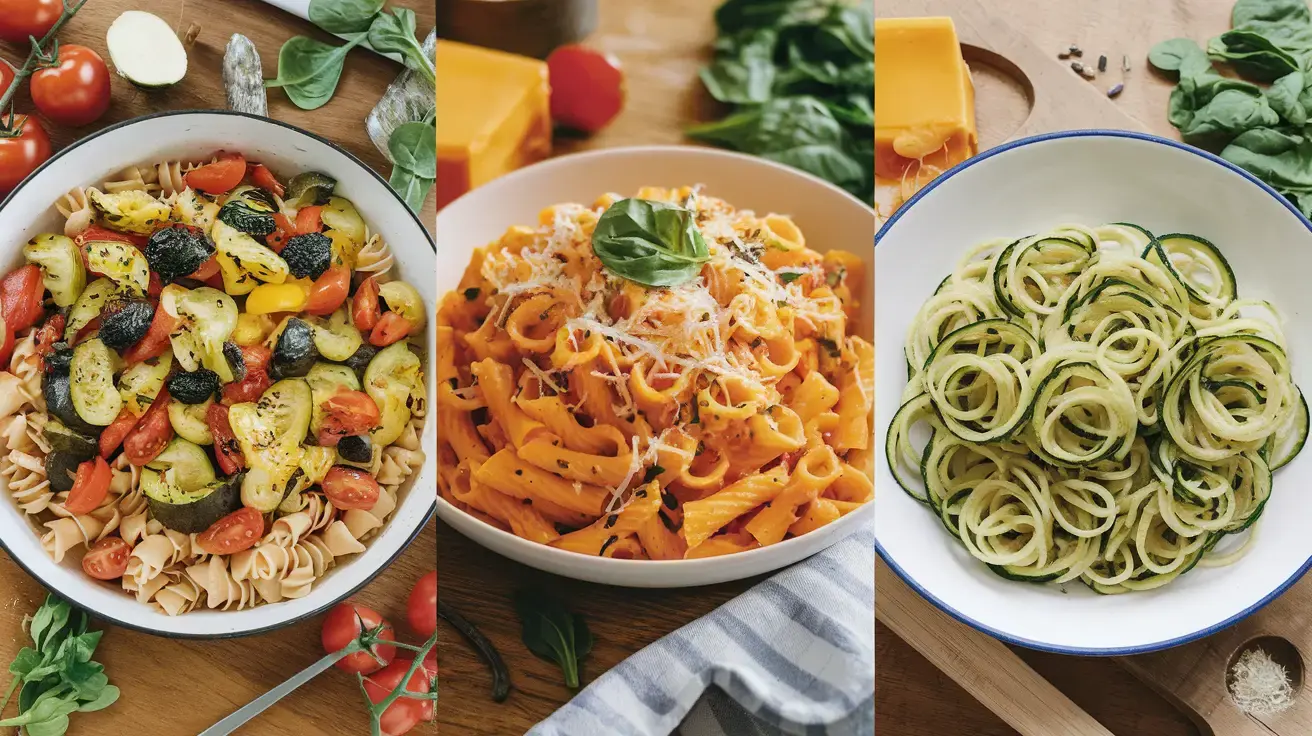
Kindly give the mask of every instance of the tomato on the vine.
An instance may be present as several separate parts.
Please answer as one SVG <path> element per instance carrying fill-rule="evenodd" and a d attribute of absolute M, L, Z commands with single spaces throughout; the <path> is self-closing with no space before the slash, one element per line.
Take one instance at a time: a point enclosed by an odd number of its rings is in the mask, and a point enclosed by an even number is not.
<path fill-rule="evenodd" d="M 380 723 L 383 732 L 392 736 L 399 736 L 406 733 L 420 722 L 432 720 L 436 704 L 431 700 L 407 697 L 403 695 L 391 704 L 381 716 Z M 398 687 L 409 671 L 412 660 L 402 658 L 394 661 L 382 670 L 364 677 L 364 690 L 373 704 L 381 703 Z M 422 662 L 406 682 L 405 691 L 413 693 L 430 693 L 433 682 L 427 669 Z"/>
<path fill-rule="evenodd" d="M 30 87 L 33 103 L 41 113 L 54 122 L 69 126 L 84 126 L 100 118 L 109 107 L 111 92 L 110 73 L 103 59 L 93 50 L 84 46 L 68 44 L 59 46 L 57 65 L 37 70 L 31 77 Z"/>
<path fill-rule="evenodd" d="M 322 644 L 326 653 L 339 652 L 360 637 L 363 632 L 382 626 L 378 638 L 393 640 L 393 629 L 379 613 L 365 606 L 344 602 L 334 607 L 324 620 L 321 637 Z M 367 674 L 374 672 L 391 663 L 396 654 L 395 646 L 388 644 L 373 644 L 368 651 L 360 651 L 347 655 L 337 662 L 335 666 L 347 672 Z"/>
<path fill-rule="evenodd" d="M 19 115 L 8 118 L 4 127 L 11 131 L 21 131 L 14 135 L 5 134 L 0 139 L 0 197 L 8 194 L 27 176 L 50 157 L 52 150 L 49 137 L 39 121 L 29 116 Z M 4 11 L 0 8 L 0 18 Z"/>
<path fill-rule="evenodd" d="M 426 574 L 417 581 L 408 599 L 407 606 L 407 618 L 412 629 L 420 636 L 426 638 L 431 637 L 436 629 L 437 621 L 437 572 L 435 570 Z"/>
<path fill-rule="evenodd" d="M 15 72 L 12 66 L 4 60 L 0 59 L 0 93 L 7 89 L 13 81 L 15 77 Z"/>
<path fill-rule="evenodd" d="M 87 575 L 98 580 L 113 580 L 121 578 L 126 571 L 132 548 L 121 537 L 111 536 L 98 541 L 82 559 L 82 566 Z"/>
<path fill-rule="evenodd" d="M 0 39 L 20 44 L 26 49 L 29 45 L 29 36 L 34 36 L 39 40 L 43 38 L 59 19 L 63 11 L 62 0 L 0 0 Z"/>

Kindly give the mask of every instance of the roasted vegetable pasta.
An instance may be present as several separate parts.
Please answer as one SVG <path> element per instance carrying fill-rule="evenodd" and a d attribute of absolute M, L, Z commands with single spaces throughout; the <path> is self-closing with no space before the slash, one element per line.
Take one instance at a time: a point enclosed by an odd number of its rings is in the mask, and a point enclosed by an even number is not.
<path fill-rule="evenodd" d="M 88 576 L 116 583 L 139 600 L 174 616 L 198 608 L 230 610 L 305 596 L 340 557 L 360 553 L 396 507 L 398 491 L 424 462 L 420 441 L 427 401 L 418 349 L 428 311 L 415 288 L 398 277 L 389 248 L 327 175 L 306 171 L 287 180 L 237 154 L 221 153 L 193 162 L 171 161 L 126 169 L 106 182 L 72 190 L 55 205 L 66 221 L 61 233 L 38 234 L 23 249 L 25 264 L 0 279 L 4 339 L 0 391 L 0 477 L 56 562 L 79 559 Z"/>
<path fill-rule="evenodd" d="M 497 527 L 536 542 L 588 555 L 659 560 L 708 557 L 770 545 L 824 526 L 872 499 L 871 464 L 873 345 L 851 332 L 863 275 L 861 259 L 840 250 L 818 254 L 788 216 L 741 211 L 690 186 L 677 189 L 646 188 L 631 200 L 609 193 L 590 206 L 567 204 L 546 208 L 535 226 L 516 226 L 474 255 L 459 284 L 439 305 L 437 363 L 440 494 L 455 506 Z"/>
<path fill-rule="evenodd" d="M 1224 565 L 1242 553 L 1251 535 L 1230 549 L 1214 550 L 1227 536 L 1247 531 L 1258 521 L 1272 491 L 1272 474 L 1299 453 L 1307 434 L 1308 408 L 1292 377 L 1285 342 L 1273 307 L 1264 301 L 1239 299 L 1234 275 L 1217 246 L 1193 234 L 1154 235 L 1134 225 L 1116 224 L 1091 228 L 1073 225 L 1018 239 L 989 241 L 969 251 L 918 312 L 904 347 L 910 378 L 887 436 L 888 464 L 901 487 L 930 508 L 974 557 L 1005 578 L 1030 582 L 1083 582 L 1101 594 L 1160 588 L 1198 565 Z"/>

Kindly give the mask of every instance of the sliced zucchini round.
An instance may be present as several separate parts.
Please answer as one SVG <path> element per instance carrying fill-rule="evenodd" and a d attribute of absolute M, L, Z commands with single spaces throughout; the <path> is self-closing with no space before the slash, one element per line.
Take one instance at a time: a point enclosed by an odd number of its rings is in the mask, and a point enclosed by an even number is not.
<path fill-rule="evenodd" d="M 86 286 L 86 273 L 79 250 L 73 240 L 63 235 L 42 234 L 35 237 L 24 246 L 23 253 L 26 260 L 39 266 L 41 270 L 44 288 L 50 292 L 56 305 L 60 307 L 68 307 L 74 304 Z"/>
<path fill-rule="evenodd" d="M 312 411 L 309 432 L 316 437 L 322 426 L 322 404 L 340 390 L 360 391 L 360 383 L 354 371 L 348 366 L 319 362 L 314 364 L 305 378 L 312 391 Z"/>
<path fill-rule="evenodd" d="M 293 378 L 279 381 L 265 391 L 258 402 L 239 403 L 230 408 L 229 417 L 230 424 L 249 467 L 242 485 L 242 500 L 244 504 L 265 512 L 274 510 L 284 498 L 288 483 L 298 468 L 305 452 L 301 446 L 308 430 L 312 411 L 312 393 L 308 384 L 302 379 Z"/>
<path fill-rule="evenodd" d="M 299 209 L 306 206 L 327 204 L 336 186 L 336 180 L 326 174 L 311 171 L 301 173 L 292 178 L 286 189 L 285 201 L 289 206 Z"/>
<path fill-rule="evenodd" d="M 169 218 L 171 207 L 142 190 L 128 190 L 112 193 L 105 193 L 93 188 L 87 190 L 90 203 L 109 227 L 122 232 L 144 235 L 150 235 L 158 226 Z"/>
<path fill-rule="evenodd" d="M 112 62 L 119 74 L 138 87 L 153 89 L 169 87 L 182 80 L 187 71 L 187 54 L 181 42 L 170 25 L 161 18 L 149 12 L 130 10 L 118 16 L 107 31 L 106 42 Z"/>
<path fill-rule="evenodd" d="M 117 293 L 118 288 L 114 281 L 108 278 L 101 278 L 90 283 L 80 294 L 68 314 L 64 337 L 66 341 L 72 342 L 81 329 L 98 317 L 104 307 Z"/>
<path fill-rule="evenodd" d="M 123 401 L 114 384 L 115 355 L 100 339 L 92 338 L 81 343 L 75 347 L 70 368 L 70 389 L 73 406 L 81 418 L 90 424 L 98 426 L 107 426 L 113 422 L 123 407 Z"/>
<path fill-rule="evenodd" d="M 122 373 L 118 382 L 118 392 L 128 410 L 138 416 L 144 415 L 165 383 L 173 364 L 173 353 L 167 349 L 161 356 L 135 364 Z"/>
<path fill-rule="evenodd" d="M 377 404 L 381 413 L 381 425 L 370 433 L 374 444 L 384 447 L 394 442 L 404 431 L 411 418 L 410 397 L 416 386 L 422 385 L 421 366 L 419 358 L 410 350 L 405 342 L 398 342 L 382 350 L 373 358 L 365 372 L 364 390 Z"/>
<path fill-rule="evenodd" d="M 232 370 L 222 352 L 224 343 L 237 326 L 239 310 L 234 299 L 224 292 L 208 287 L 201 287 L 191 290 L 172 284 L 161 290 L 160 307 L 181 321 L 181 326 L 170 335 L 174 353 L 180 365 L 189 372 L 203 367 L 215 372 L 223 383 L 233 381 Z"/>
<path fill-rule="evenodd" d="M 197 445 L 204 446 L 212 445 L 214 441 L 212 433 L 206 420 L 207 409 L 213 404 L 213 399 L 209 399 L 199 404 L 188 404 L 175 400 L 171 400 L 168 407 L 168 413 L 171 425 L 178 436 Z"/>
<path fill-rule="evenodd" d="M 346 235 L 358 246 L 364 244 L 366 236 L 366 227 L 362 218 L 351 201 L 339 196 L 332 196 L 324 206 L 321 215 L 321 220 L 327 229 L 337 231 Z"/>
<path fill-rule="evenodd" d="M 163 472 L 168 483 L 180 489 L 185 493 L 192 493 L 216 481 L 214 469 L 205 450 L 198 445 L 183 438 L 179 437 L 172 439 L 165 448 L 147 467 Z"/>
<path fill-rule="evenodd" d="M 203 532 L 217 521 L 241 506 L 240 490 L 244 474 L 238 473 L 230 478 L 216 480 L 209 484 L 191 491 L 183 491 L 170 476 L 171 470 L 160 471 L 147 467 L 141 473 L 141 488 L 148 500 L 151 516 L 169 529 L 186 534 Z"/>
<path fill-rule="evenodd" d="M 289 272 L 287 264 L 279 255 L 247 234 L 219 220 L 213 224 L 211 235 L 216 245 L 217 257 L 224 280 L 225 292 L 234 296 L 247 294 L 261 282 L 279 284 L 287 279 Z"/>
<path fill-rule="evenodd" d="M 343 362 L 350 358 L 363 343 L 363 338 L 360 332 L 353 324 L 346 309 L 342 308 L 333 313 L 327 320 L 314 320 L 314 344 L 320 355 L 330 361 Z"/>
<path fill-rule="evenodd" d="M 117 284 L 121 291 L 138 296 L 145 295 L 149 282 L 149 264 L 142 251 L 129 244 L 113 241 L 93 241 L 86 244 L 87 264 L 91 270 L 103 274 Z"/>

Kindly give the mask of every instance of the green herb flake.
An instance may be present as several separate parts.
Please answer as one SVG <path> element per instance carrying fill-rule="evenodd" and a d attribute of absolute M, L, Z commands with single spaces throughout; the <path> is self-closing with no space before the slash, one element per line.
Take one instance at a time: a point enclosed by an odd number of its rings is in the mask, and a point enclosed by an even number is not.
<path fill-rule="evenodd" d="M 554 662 L 561 668 L 566 686 L 573 690 L 580 687 L 580 664 L 592 648 L 593 638 L 584 620 L 569 610 L 557 599 L 540 591 L 517 591 L 513 597 L 515 609 L 522 623 L 522 639 L 526 647 L 535 655 L 547 661 Z"/>
<path fill-rule="evenodd" d="M 609 271 L 624 278 L 649 287 L 670 287 L 689 281 L 697 276 L 703 264 L 709 260 L 709 249 L 696 225 L 692 210 L 668 203 L 632 198 L 617 201 L 600 216 L 592 236 L 593 251 Z"/>

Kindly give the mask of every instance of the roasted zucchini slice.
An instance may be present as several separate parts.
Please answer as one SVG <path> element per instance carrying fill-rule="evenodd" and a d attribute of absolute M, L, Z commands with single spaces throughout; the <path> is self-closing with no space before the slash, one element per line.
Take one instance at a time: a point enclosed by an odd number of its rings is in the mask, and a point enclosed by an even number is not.
<path fill-rule="evenodd" d="M 137 296 L 145 296 L 149 283 L 149 264 L 142 251 L 129 244 L 114 241 L 92 241 L 85 246 L 87 255 L 87 266 L 93 271 L 103 274 L 116 283 L 121 291 Z"/>
<path fill-rule="evenodd" d="M 233 380 L 232 369 L 222 352 L 224 343 L 236 328 L 238 317 L 238 307 L 230 295 L 216 289 L 205 287 L 189 290 L 176 285 L 168 285 L 161 291 L 160 308 L 180 320 L 180 325 L 170 336 L 175 356 L 183 370 L 194 371 L 203 366 L 216 374 L 222 384 Z"/>
<path fill-rule="evenodd" d="M 363 343 L 363 337 L 358 329 L 353 324 L 345 307 L 333 313 L 327 320 L 315 320 L 313 324 L 314 330 L 314 343 L 320 355 L 333 362 L 343 362 L 349 359 Z"/>
<path fill-rule="evenodd" d="M 149 408 L 164 385 L 173 363 L 173 353 L 167 349 L 161 356 L 135 364 L 123 372 L 118 381 L 118 392 L 124 404 L 134 415 L 141 416 Z"/>
<path fill-rule="evenodd" d="M 302 445 L 309 427 L 312 408 L 312 394 L 308 383 L 301 379 L 293 378 L 279 381 L 266 390 L 258 402 L 238 403 L 229 409 L 229 422 L 249 467 L 242 485 L 242 503 L 265 512 L 274 511 L 282 501 L 293 475 L 299 468 L 305 451 Z"/>
<path fill-rule="evenodd" d="M 66 327 L 64 333 L 64 339 L 70 342 L 75 339 L 79 331 L 97 317 L 108 302 L 117 294 L 118 287 L 110 278 L 101 278 L 90 283 L 82 292 L 70 310 L 67 319 Z"/>
<path fill-rule="evenodd" d="M 276 253 L 247 234 L 219 220 L 214 223 L 211 234 L 217 248 L 217 257 L 223 277 L 226 292 L 232 295 L 246 295 L 261 282 L 280 284 L 287 279 L 289 272 L 287 263 Z"/>
<path fill-rule="evenodd" d="M 366 236 L 366 229 L 364 221 L 350 200 L 337 196 L 332 196 L 323 208 L 321 215 L 322 222 L 329 231 L 334 230 L 343 233 L 355 243 L 357 247 L 364 244 Z"/>
<path fill-rule="evenodd" d="M 414 335 L 422 333 L 425 326 L 426 314 L 426 308 L 418 291 L 411 285 L 403 281 L 393 281 L 379 285 L 379 296 L 387 306 L 388 310 L 396 313 L 407 320 L 411 326 L 409 334 Z"/>
<path fill-rule="evenodd" d="M 410 402 L 412 393 L 420 390 L 423 384 L 420 360 L 403 341 L 386 347 L 373 358 L 365 372 L 364 390 L 376 403 L 381 413 L 381 425 L 370 433 L 372 440 L 377 446 L 386 447 L 400 437 L 411 418 Z"/>
<path fill-rule="evenodd" d="M 51 293 L 54 303 L 60 307 L 68 307 L 74 304 L 86 286 L 86 273 L 80 252 L 73 240 L 63 235 L 42 234 L 32 238 L 22 250 L 26 260 L 39 266 L 41 270 L 44 288 Z"/>
<path fill-rule="evenodd" d="M 114 384 L 115 355 L 99 338 L 92 338 L 75 346 L 70 369 L 70 386 L 72 403 L 79 416 L 89 424 L 103 427 L 112 423 L 123 407 L 123 401 Z"/>

